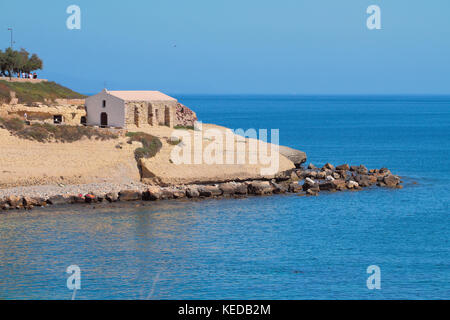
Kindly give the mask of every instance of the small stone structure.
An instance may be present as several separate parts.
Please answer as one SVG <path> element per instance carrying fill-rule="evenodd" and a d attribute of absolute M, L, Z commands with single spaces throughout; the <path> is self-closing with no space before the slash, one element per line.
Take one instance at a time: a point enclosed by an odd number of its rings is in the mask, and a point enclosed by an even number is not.
<path fill-rule="evenodd" d="M 192 125 L 197 119 L 193 111 L 178 103 L 176 99 L 157 91 L 110 91 L 105 89 L 99 93 L 86 99 L 87 124 L 104 127 L 115 127 L 129 129 L 148 127 L 163 126 L 173 127 L 178 124 L 185 123 Z M 184 113 L 187 117 L 183 118 Z"/>

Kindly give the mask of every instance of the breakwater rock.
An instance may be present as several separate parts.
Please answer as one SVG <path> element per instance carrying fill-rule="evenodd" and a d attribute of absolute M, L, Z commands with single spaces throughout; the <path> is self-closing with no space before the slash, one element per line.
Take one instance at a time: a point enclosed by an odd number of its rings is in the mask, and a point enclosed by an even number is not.
<path fill-rule="evenodd" d="M 307 169 L 301 168 L 290 170 L 270 180 L 229 181 L 221 183 L 168 186 L 150 186 L 143 184 L 139 184 L 132 188 L 116 191 L 103 188 L 99 191 L 75 194 L 54 194 L 50 196 L 36 196 L 36 194 L 17 194 L 0 197 L 0 210 L 29 209 L 51 205 L 61 205 L 87 203 L 91 204 L 104 202 L 155 201 L 186 198 L 193 199 L 228 197 L 262 196 L 274 194 L 293 193 L 308 196 L 316 196 L 321 192 L 356 191 L 373 186 L 393 188 L 402 188 L 400 177 L 393 174 L 386 168 L 368 170 L 365 166 L 350 166 L 346 164 L 337 166 L 328 163 L 320 168 L 310 164 Z"/>

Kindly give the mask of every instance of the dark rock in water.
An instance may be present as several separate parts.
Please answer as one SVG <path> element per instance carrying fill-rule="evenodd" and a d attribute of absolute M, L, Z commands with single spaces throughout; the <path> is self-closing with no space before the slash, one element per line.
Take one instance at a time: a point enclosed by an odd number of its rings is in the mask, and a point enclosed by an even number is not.
<path fill-rule="evenodd" d="M 322 190 L 329 191 L 336 190 L 336 188 L 335 184 L 331 181 L 327 181 L 319 184 L 319 188 L 322 192 Z"/>
<path fill-rule="evenodd" d="M 335 170 L 335 168 L 332 164 L 328 163 L 327 163 L 323 166 L 322 170 L 323 169 Z"/>
<path fill-rule="evenodd" d="M 325 179 L 327 175 L 328 174 L 324 171 L 320 171 L 322 172 L 318 172 L 316 176 L 317 179 Z"/>
<path fill-rule="evenodd" d="M 279 146 L 279 153 L 287 158 L 294 163 L 294 165 L 298 168 L 300 168 L 302 163 L 306 162 L 307 158 L 306 153 L 289 147 L 283 146 Z"/>
<path fill-rule="evenodd" d="M 358 170 L 358 166 L 350 166 L 350 171 L 356 172 Z"/>
<path fill-rule="evenodd" d="M 274 183 L 276 182 L 271 182 L 272 187 L 273 191 L 271 191 L 275 194 L 280 194 L 285 193 L 287 192 L 287 188 L 284 186 L 280 184 Z"/>
<path fill-rule="evenodd" d="M 65 197 L 61 195 L 57 195 L 57 196 L 50 197 L 46 202 L 52 205 L 60 205 L 67 204 L 71 203 L 72 199 L 69 197 Z"/>
<path fill-rule="evenodd" d="M 7 203 L 5 203 L 7 202 L 0 204 L 0 209 L 3 210 L 10 210 L 11 208 L 11 206 Z"/>
<path fill-rule="evenodd" d="M 173 196 L 175 199 L 179 199 L 187 197 L 186 196 L 186 192 L 183 190 L 179 189 L 175 189 L 174 191 L 173 189 Z"/>
<path fill-rule="evenodd" d="M 340 165 L 336 167 L 336 170 L 342 171 L 346 171 L 350 170 L 350 166 L 347 164 L 342 164 L 344 165 Z"/>
<path fill-rule="evenodd" d="M 273 190 L 273 188 L 270 183 L 271 182 L 265 181 L 251 181 L 253 182 L 249 183 L 248 188 L 249 193 L 255 195 L 262 195 L 271 194 Z"/>
<path fill-rule="evenodd" d="M 372 184 L 370 179 L 368 175 L 361 174 L 357 174 L 354 178 L 354 180 L 360 185 L 358 186 L 364 187 L 368 187 Z"/>
<path fill-rule="evenodd" d="M 218 188 L 220 187 L 212 186 L 202 186 L 198 188 L 199 194 L 200 196 L 205 197 L 219 196 L 222 195 L 222 191 Z"/>
<path fill-rule="evenodd" d="M 361 166 L 357 167 L 356 172 L 359 174 L 368 174 L 368 169 L 363 165 L 359 165 Z"/>
<path fill-rule="evenodd" d="M 309 178 L 306 178 L 302 187 L 303 190 L 306 191 L 309 189 L 319 189 L 319 184 L 317 183 L 313 180 Z"/>
<path fill-rule="evenodd" d="M 237 183 L 235 189 L 235 194 L 240 195 L 247 195 L 248 193 L 248 185 L 244 183 Z"/>
<path fill-rule="evenodd" d="M 35 207 L 41 206 L 45 206 L 46 203 L 44 199 L 39 197 L 24 197 L 23 200 L 23 205 L 26 207 L 32 206 Z"/>
<path fill-rule="evenodd" d="M 122 201 L 134 201 L 141 200 L 142 198 L 142 193 L 136 190 L 124 190 L 119 192 L 119 200 Z"/>
<path fill-rule="evenodd" d="M 391 187 L 396 187 L 400 182 L 400 178 L 398 176 L 392 175 L 388 175 L 384 177 L 383 181 L 386 186 Z"/>
<path fill-rule="evenodd" d="M 317 196 L 318 194 L 318 193 L 317 189 L 310 189 L 306 190 L 306 195 L 311 196 Z"/>
<path fill-rule="evenodd" d="M 8 196 L 7 201 L 8 205 L 14 208 L 23 206 L 23 199 L 21 197 L 12 195 L 14 196 Z"/>
<path fill-rule="evenodd" d="M 105 197 L 106 200 L 111 203 L 113 202 L 117 202 L 118 200 L 118 195 L 119 194 L 115 193 L 110 192 L 112 193 L 107 193 Z"/>
<path fill-rule="evenodd" d="M 235 193 L 235 185 L 232 183 L 223 183 L 219 185 L 219 189 L 221 190 L 223 195 L 227 196 L 234 195 Z"/>
<path fill-rule="evenodd" d="M 163 188 L 162 190 L 161 188 L 161 198 L 159 199 L 164 200 L 171 199 L 175 198 L 175 194 L 176 190 L 172 189 Z"/>
<path fill-rule="evenodd" d="M 188 198 L 197 198 L 201 195 L 200 194 L 197 187 L 195 187 L 191 186 L 186 189 L 186 194 Z"/>
<path fill-rule="evenodd" d="M 302 184 L 301 186 L 298 182 L 292 182 L 288 187 L 288 191 L 293 193 L 297 193 L 303 190 Z"/>
<path fill-rule="evenodd" d="M 161 199 L 162 195 L 162 192 L 160 187 L 154 186 L 152 186 L 148 188 L 147 191 L 143 192 L 142 197 L 143 200 L 146 201 L 155 201 Z"/>
<path fill-rule="evenodd" d="M 308 169 L 314 170 L 312 169 L 317 169 L 317 168 L 314 164 L 310 163 L 308 166 Z"/>

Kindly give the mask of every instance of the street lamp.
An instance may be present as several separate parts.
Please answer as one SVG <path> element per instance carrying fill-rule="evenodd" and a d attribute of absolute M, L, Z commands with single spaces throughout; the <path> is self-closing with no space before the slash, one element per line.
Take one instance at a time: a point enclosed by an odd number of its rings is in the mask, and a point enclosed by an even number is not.
<path fill-rule="evenodd" d="M 13 49 L 13 28 L 8 28 L 8 29 L 11 33 L 11 49 Z"/>

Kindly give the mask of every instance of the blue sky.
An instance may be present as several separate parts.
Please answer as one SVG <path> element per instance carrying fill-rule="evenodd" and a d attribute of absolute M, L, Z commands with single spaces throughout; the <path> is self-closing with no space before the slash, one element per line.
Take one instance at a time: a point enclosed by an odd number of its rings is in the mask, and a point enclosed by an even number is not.
<path fill-rule="evenodd" d="M 198 93 L 245 94 L 450 94 L 450 0 L 341 0 L 278 0 L 176 1 L 172 0 L 150 1 L 53 0 L 27 1 L 0 1 L 0 48 L 9 47 L 10 35 L 6 28 L 13 26 L 16 48 L 23 47 L 40 55 L 44 59 L 45 69 L 40 75 L 85 93 L 93 93 L 102 89 L 105 81 L 108 89 L 138 90 L 155 89 L 174 94 Z M 368 30 L 366 26 L 366 8 L 373 4 L 380 6 L 382 15 L 382 30 Z M 81 30 L 67 30 L 66 25 L 66 7 L 76 3 L 81 9 Z"/>

